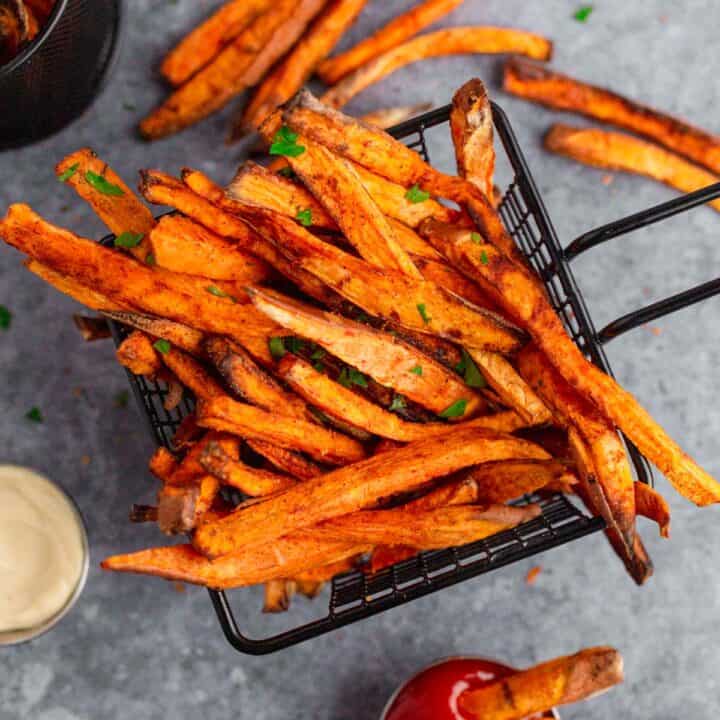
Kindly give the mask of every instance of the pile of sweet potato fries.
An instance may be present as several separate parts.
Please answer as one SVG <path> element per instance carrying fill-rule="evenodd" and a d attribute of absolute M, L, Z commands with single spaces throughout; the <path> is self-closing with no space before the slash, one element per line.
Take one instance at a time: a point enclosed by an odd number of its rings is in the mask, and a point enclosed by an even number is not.
<path fill-rule="evenodd" d="M 47 21 L 55 6 L 55 0 L 0 0 L 0 66 L 10 61 L 29 44 L 33 41 Z"/>
<path fill-rule="evenodd" d="M 451 126 L 460 175 L 443 174 L 382 130 L 344 115 L 303 90 L 265 119 L 260 132 L 283 165 L 278 172 L 247 162 L 225 190 L 197 170 L 185 169 L 179 179 L 154 170 L 141 171 L 140 191 L 147 201 L 178 210 L 157 220 L 115 173 L 88 149 L 67 156 L 57 167 L 58 176 L 90 204 L 116 237 L 110 249 L 48 223 L 25 205 L 13 205 L 0 223 L 0 236 L 28 256 L 27 268 L 89 307 L 134 329 L 117 351 L 121 363 L 135 373 L 167 379 L 172 390 L 165 402 L 178 403 L 184 388 L 198 400 L 195 414 L 178 430 L 174 453 L 159 448 L 149 466 L 161 483 L 157 507 L 139 509 L 137 519 L 156 519 L 165 533 L 188 533 L 188 543 L 107 558 L 103 567 L 224 588 L 267 582 L 271 606 L 285 605 L 290 587 L 312 594 L 325 579 L 360 564 L 375 570 L 422 550 L 468 543 L 537 517 L 539 506 L 506 504 L 529 493 L 555 491 L 577 494 L 592 512 L 604 518 L 611 543 L 638 584 L 647 579 L 653 569 L 636 529 L 636 515 L 652 517 L 667 536 L 670 512 L 660 494 L 635 480 L 618 430 L 622 430 L 684 496 L 701 506 L 720 501 L 720 486 L 675 443 L 630 394 L 586 359 L 567 333 L 487 196 L 493 186 L 494 155 L 491 110 L 483 83 L 471 79 L 454 96 Z M 250 498 L 231 508 L 219 492 L 229 485 Z"/>
<path fill-rule="evenodd" d="M 520 30 L 492 27 L 457 27 L 414 36 L 455 9 L 464 0 L 424 0 L 349 50 L 332 58 L 328 56 L 368 3 L 364 0 L 229 0 L 181 41 L 165 58 L 160 69 L 162 77 L 174 88 L 172 94 L 140 124 L 140 133 L 150 141 L 179 132 L 216 112 L 246 90 L 253 89 L 234 121 L 229 140 L 234 141 L 257 129 L 276 108 L 291 98 L 315 74 L 330 87 L 321 99 L 326 104 L 339 109 L 365 88 L 403 67 L 426 58 L 465 53 L 495 54 L 516 53 L 545 61 L 552 55 L 552 44 L 543 37 Z M 364 117 L 378 126 L 388 127 L 416 114 L 418 108 L 390 108 Z"/>

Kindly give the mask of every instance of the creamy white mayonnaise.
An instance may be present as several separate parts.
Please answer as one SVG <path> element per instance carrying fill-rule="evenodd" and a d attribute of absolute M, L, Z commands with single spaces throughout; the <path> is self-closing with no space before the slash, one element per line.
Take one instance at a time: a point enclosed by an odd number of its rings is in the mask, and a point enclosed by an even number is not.
<path fill-rule="evenodd" d="M 77 587 L 83 574 L 85 558 L 84 535 L 77 512 L 62 492 L 44 477 L 28 469 L 9 465 L 0 465 L 0 632 L 36 627 L 49 620 L 63 609 Z"/>

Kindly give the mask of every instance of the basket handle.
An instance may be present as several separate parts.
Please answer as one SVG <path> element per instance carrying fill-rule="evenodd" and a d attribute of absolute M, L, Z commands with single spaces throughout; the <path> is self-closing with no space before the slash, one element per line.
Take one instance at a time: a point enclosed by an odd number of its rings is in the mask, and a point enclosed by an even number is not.
<path fill-rule="evenodd" d="M 591 230 L 578 237 L 563 250 L 563 258 L 569 262 L 588 250 L 610 240 L 684 212 L 720 197 L 720 182 L 698 190 Z M 596 336 L 598 342 L 603 345 L 615 338 L 639 326 L 665 316 L 714 296 L 720 294 L 720 278 L 702 284 L 629 313 L 609 323 Z"/>

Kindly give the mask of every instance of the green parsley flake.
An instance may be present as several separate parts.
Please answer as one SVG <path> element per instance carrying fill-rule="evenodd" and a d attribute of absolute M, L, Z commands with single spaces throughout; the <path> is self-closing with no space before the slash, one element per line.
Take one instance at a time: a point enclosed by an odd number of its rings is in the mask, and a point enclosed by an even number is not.
<path fill-rule="evenodd" d="M 150 266 L 152 266 L 156 265 L 156 261 L 155 256 L 153 253 L 148 253 L 145 258 L 145 263 Z"/>
<path fill-rule="evenodd" d="M 461 417 L 464 415 L 467 405 L 467 399 L 460 399 L 447 408 L 441 413 L 440 412 L 440 417 L 447 419 Z"/>
<path fill-rule="evenodd" d="M 299 338 L 291 336 L 285 339 L 286 346 L 288 350 L 292 353 L 297 354 L 303 350 L 306 345 L 305 341 Z"/>
<path fill-rule="evenodd" d="M 428 317 L 425 304 L 421 303 L 416 306 L 419 313 L 425 324 L 429 324 L 432 319 Z"/>
<path fill-rule="evenodd" d="M 471 240 L 476 244 L 482 244 L 483 242 L 483 237 L 477 232 L 471 232 L 470 237 Z"/>
<path fill-rule="evenodd" d="M 289 166 L 287 166 L 282 168 L 278 171 L 280 175 L 281 175 L 287 178 L 291 179 L 295 177 L 295 173 L 293 169 Z"/>
<path fill-rule="evenodd" d="M 305 152 L 305 147 L 297 144 L 298 134 L 291 131 L 289 127 L 283 125 L 274 137 L 269 151 L 270 155 L 277 155 L 291 157 L 297 157 Z"/>
<path fill-rule="evenodd" d="M 33 406 L 26 414 L 26 419 L 36 423 L 41 423 L 45 420 L 40 410 L 37 406 Z"/>
<path fill-rule="evenodd" d="M 591 5 L 585 5 L 577 9 L 573 16 L 576 21 L 585 23 L 587 21 L 594 10 L 594 7 Z"/>
<path fill-rule="evenodd" d="M 271 356 L 275 359 L 279 359 L 283 357 L 286 353 L 284 341 L 282 337 L 271 337 L 268 343 Z"/>
<path fill-rule="evenodd" d="M 117 236 L 114 241 L 114 245 L 117 247 L 130 248 L 138 247 L 144 236 L 142 233 L 135 233 L 128 231 L 126 231 Z"/>
<path fill-rule="evenodd" d="M 337 382 L 344 387 L 349 388 L 351 385 L 351 381 L 350 383 L 348 368 L 344 367 L 341 371 L 337 379 Z"/>
<path fill-rule="evenodd" d="M 411 373 L 420 376 L 422 376 L 423 372 L 423 370 L 421 366 L 420 365 L 416 365 L 408 371 Z"/>
<path fill-rule="evenodd" d="M 313 352 L 310 357 L 310 359 L 315 361 L 323 359 L 326 355 L 326 351 L 321 348 L 316 348 Z"/>
<path fill-rule="evenodd" d="M 337 380 L 340 384 L 349 389 L 352 385 L 356 385 L 365 388 L 368 386 L 367 381 L 363 373 L 352 367 L 346 366 L 342 370 Z"/>
<path fill-rule="evenodd" d="M 319 373 L 324 373 L 325 368 L 323 363 L 318 361 L 313 364 L 313 368 Z"/>
<path fill-rule="evenodd" d="M 212 285 L 207 287 L 206 286 L 206 291 L 216 297 L 230 299 L 234 303 L 238 302 L 235 298 L 216 286 Z"/>
<path fill-rule="evenodd" d="M 171 347 L 170 342 L 164 339 L 160 339 L 155 342 L 153 346 L 156 350 L 162 354 L 166 354 L 170 351 Z"/>
<path fill-rule="evenodd" d="M 101 194 L 109 196 L 123 196 L 125 193 L 123 189 L 116 185 L 110 182 L 103 176 L 88 170 L 85 174 L 85 181 Z"/>
<path fill-rule="evenodd" d="M 9 329 L 12 321 L 12 314 L 10 310 L 4 305 L 0 305 L 0 329 L 5 330 Z"/>
<path fill-rule="evenodd" d="M 415 204 L 427 201 L 430 197 L 430 193 L 423 190 L 418 186 L 420 185 L 415 184 L 406 192 L 405 197 L 411 203 Z"/>
<path fill-rule="evenodd" d="M 296 218 L 300 223 L 302 225 L 306 227 L 310 227 L 313 221 L 311 208 L 308 208 L 303 210 L 298 211 Z"/>
<path fill-rule="evenodd" d="M 400 395 L 395 395 L 389 408 L 390 411 L 395 411 L 405 409 L 407 405 L 404 396 Z"/>
<path fill-rule="evenodd" d="M 462 350 L 462 357 L 459 363 L 455 366 L 455 370 L 463 376 L 465 382 L 469 387 L 478 388 L 482 388 L 487 386 L 487 382 L 477 367 L 474 361 L 464 348 Z"/>
<path fill-rule="evenodd" d="M 485 250 L 482 250 L 480 254 L 480 261 L 482 265 L 488 265 L 489 261 L 487 254 Z"/>
<path fill-rule="evenodd" d="M 70 167 L 63 172 L 58 176 L 58 181 L 64 183 L 65 183 L 78 171 L 79 167 L 79 163 L 76 163 Z"/>
<path fill-rule="evenodd" d="M 126 389 L 116 394 L 114 398 L 114 403 L 115 407 L 119 408 L 123 408 L 127 407 L 129 400 L 129 393 Z"/>

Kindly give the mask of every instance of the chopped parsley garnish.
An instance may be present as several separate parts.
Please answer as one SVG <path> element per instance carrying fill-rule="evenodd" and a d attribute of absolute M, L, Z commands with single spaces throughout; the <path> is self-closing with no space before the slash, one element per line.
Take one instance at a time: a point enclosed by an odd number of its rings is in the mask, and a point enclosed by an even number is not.
<path fill-rule="evenodd" d="M 150 266 L 152 266 L 156 265 L 156 261 L 155 256 L 153 253 L 148 253 L 145 258 L 145 263 Z"/>
<path fill-rule="evenodd" d="M 432 319 L 428 317 L 425 304 L 421 303 L 416 306 L 419 313 L 422 319 L 425 324 L 429 324 Z"/>
<path fill-rule="evenodd" d="M 171 347 L 170 342 L 164 339 L 160 339 L 155 342 L 153 346 L 156 350 L 162 354 L 166 354 L 170 351 Z"/>
<path fill-rule="evenodd" d="M 470 237 L 470 238 L 474 243 L 478 244 L 482 244 L 483 242 L 483 237 L 477 232 L 471 232 Z"/>
<path fill-rule="evenodd" d="M 285 343 L 288 350 L 292 353 L 296 354 L 303 350 L 306 344 L 305 341 L 299 338 L 291 336 L 285 339 Z"/>
<path fill-rule="evenodd" d="M 117 393 L 114 398 L 114 403 L 115 407 L 119 408 L 123 408 L 127 407 L 129 400 L 129 393 L 126 389 Z"/>
<path fill-rule="evenodd" d="M 75 163 L 75 164 L 71 166 L 59 175 L 57 176 L 59 182 L 65 183 L 78 171 L 79 167 L 79 163 Z"/>
<path fill-rule="evenodd" d="M 594 6 L 590 5 L 585 5 L 577 9 L 573 16 L 576 21 L 581 22 L 586 22 L 594 10 Z"/>
<path fill-rule="evenodd" d="M 313 368 L 319 373 L 323 373 L 325 369 L 324 365 L 322 362 L 318 361 L 314 363 L 313 364 Z"/>
<path fill-rule="evenodd" d="M 123 108 L 129 112 L 133 112 L 137 109 L 135 105 L 131 103 L 127 102 L 123 102 Z"/>
<path fill-rule="evenodd" d="M 483 388 L 488 384 L 471 357 L 463 347 L 462 352 L 462 357 L 459 363 L 455 366 L 455 370 L 462 375 L 466 384 L 471 387 L 476 388 Z"/>
<path fill-rule="evenodd" d="M 416 365 L 408 371 L 411 373 L 420 376 L 422 376 L 423 372 L 423 370 L 421 366 L 420 365 Z"/>
<path fill-rule="evenodd" d="M 346 388 L 350 388 L 353 384 L 365 388 L 368 386 L 367 381 L 363 373 L 352 367 L 347 366 L 342 369 L 337 381 Z"/>
<path fill-rule="evenodd" d="M 237 303 L 237 299 L 230 295 L 226 292 L 216 286 L 213 285 L 206 287 L 206 291 L 215 297 L 224 298 L 230 299 L 233 303 Z"/>
<path fill-rule="evenodd" d="M 26 418 L 31 421 L 37 423 L 41 423 L 45 420 L 40 410 L 37 406 L 33 406 L 26 414 Z"/>
<path fill-rule="evenodd" d="M 5 330 L 9 329 L 12 321 L 12 314 L 10 310 L 4 305 L 0 305 L 0 329 Z"/>
<path fill-rule="evenodd" d="M 404 409 L 406 408 L 406 401 L 403 395 L 394 395 L 393 399 L 389 408 L 389 410 L 394 411 Z"/>
<path fill-rule="evenodd" d="M 441 413 L 440 412 L 440 417 L 447 419 L 460 417 L 464 415 L 467 405 L 467 399 L 460 399 L 451 405 L 447 408 Z"/>
<path fill-rule="evenodd" d="M 135 233 L 128 231 L 126 231 L 117 236 L 114 241 L 114 245 L 117 247 L 130 248 L 138 247 L 144 236 L 142 233 Z"/>
<path fill-rule="evenodd" d="M 300 223 L 302 225 L 306 227 L 310 227 L 313 221 L 312 214 L 312 210 L 309 208 L 302 210 L 298 211 L 296 218 Z"/>
<path fill-rule="evenodd" d="M 282 168 L 278 171 L 280 175 L 290 179 L 294 178 L 296 175 L 294 171 L 290 166 L 287 166 Z"/>
<path fill-rule="evenodd" d="M 482 265 L 488 265 L 489 261 L 487 254 L 485 250 L 482 250 L 480 254 L 480 261 Z"/>
<path fill-rule="evenodd" d="M 408 201 L 414 204 L 423 202 L 427 201 L 430 197 L 430 193 L 423 190 L 419 187 L 420 186 L 416 184 L 406 191 L 405 197 Z"/>
<path fill-rule="evenodd" d="M 326 351 L 321 348 L 316 348 L 313 352 L 310 357 L 310 359 L 315 361 L 323 359 L 326 355 Z"/>
<path fill-rule="evenodd" d="M 123 196 L 125 193 L 123 189 L 116 185 L 110 182 L 103 176 L 88 170 L 85 174 L 85 179 L 92 187 L 103 195 L 114 196 Z"/>
<path fill-rule="evenodd" d="M 276 155 L 292 157 L 296 157 L 305 152 L 305 147 L 297 144 L 298 134 L 291 131 L 289 127 L 283 125 L 278 131 L 274 137 L 269 151 L 270 155 Z"/>
<path fill-rule="evenodd" d="M 282 337 L 271 337 L 268 343 L 271 356 L 275 359 L 279 359 L 283 357 L 286 353 L 284 341 Z"/>

